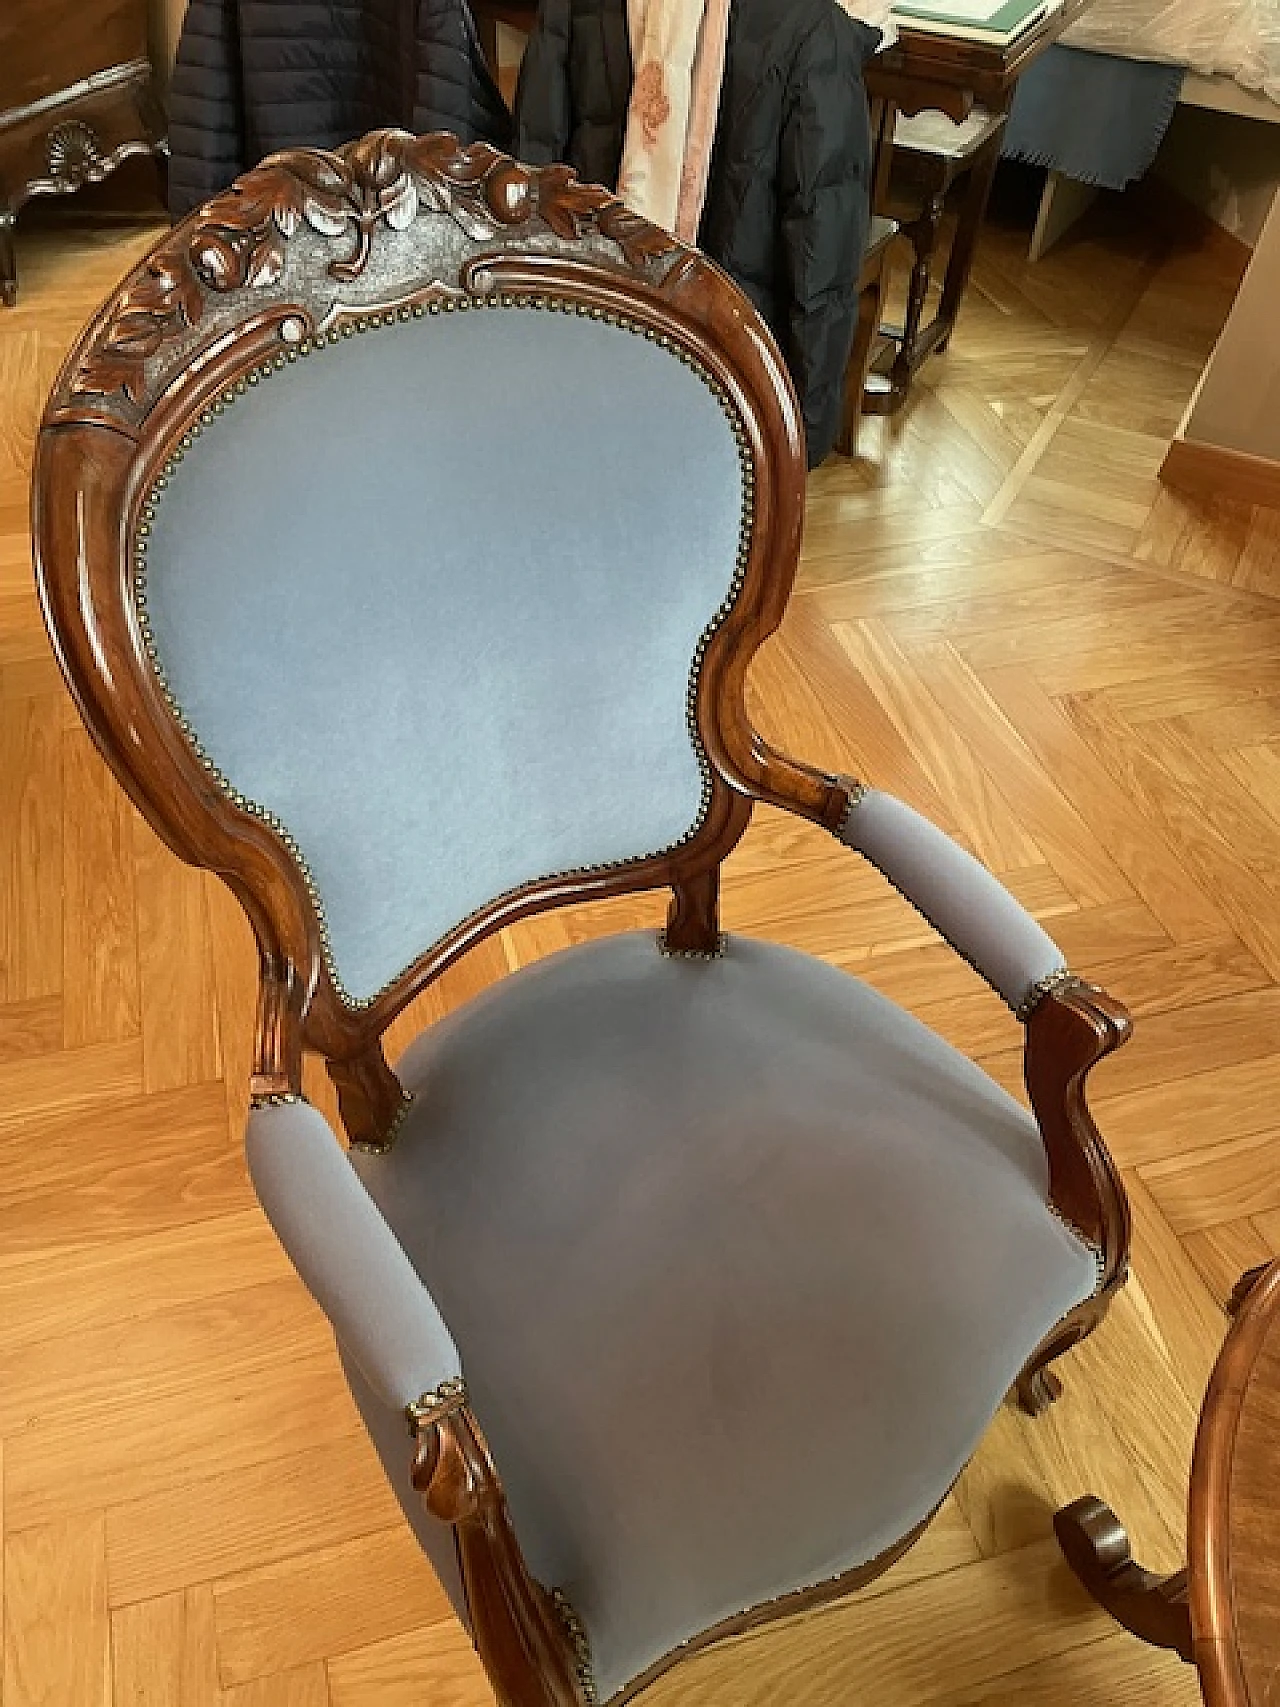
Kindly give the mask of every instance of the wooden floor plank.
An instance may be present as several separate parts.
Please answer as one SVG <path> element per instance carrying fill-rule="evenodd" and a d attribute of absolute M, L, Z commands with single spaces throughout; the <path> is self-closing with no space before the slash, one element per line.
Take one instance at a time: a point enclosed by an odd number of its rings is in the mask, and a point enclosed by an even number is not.
<path fill-rule="evenodd" d="M 135 819 L 133 854 L 136 866 L 137 948 L 140 972 L 145 1090 L 154 1092 L 216 1081 L 221 1078 L 210 931 L 206 905 L 206 881 L 202 874 L 178 862 L 140 819 Z"/>
<path fill-rule="evenodd" d="M 1228 935 L 1228 925 L 1184 865 L 1150 814 L 1143 813 L 1126 784 L 1116 779 L 1027 669 L 1016 667 L 982 672 L 982 685 L 1099 841 L 1104 842 L 1133 886 L 1175 941 L 1196 941 Z"/>
<path fill-rule="evenodd" d="M 950 645 L 940 642 L 908 646 L 905 653 L 956 731 L 960 734 L 1006 801 L 1010 803 L 1082 909 L 1130 899 L 1134 891 L 1100 839 L 1055 786 L 973 672 Z"/>
<path fill-rule="evenodd" d="M 0 702 L 0 976 L 4 1002 L 18 1002 L 61 993 L 62 986 L 62 901 L 61 704 L 52 694 Z M 39 640 L 41 655 L 48 644 Z"/>
<path fill-rule="evenodd" d="M 303 1559 L 377 1531 L 388 1531 L 399 1519 L 399 1509 L 368 1438 L 353 1432 L 320 1444 L 298 1443 L 286 1458 L 245 1464 L 216 1475 L 193 1474 L 182 1483 L 108 1508 L 107 1551 L 111 1603 L 117 1606 L 214 1579 L 232 1577 L 286 1559 Z"/>
<path fill-rule="evenodd" d="M 691 1707 L 719 1699 L 731 1699 L 740 1707 L 770 1707 L 781 1698 L 798 1707 L 856 1698 L 934 1701 L 945 1693 L 999 1676 L 1000 1661 L 993 1667 L 993 1650 L 1020 1664 L 1065 1654 L 1108 1633 L 1103 1617 L 1070 1578 L 1051 1540 L 948 1574 L 949 1595 L 940 1596 L 932 1580 L 863 1601 L 856 1599 L 790 1623 L 789 1628 L 743 1637 L 700 1654 L 650 1688 L 645 1707 Z"/>
<path fill-rule="evenodd" d="M 454 1619 L 448 1619 L 331 1659 L 328 1664 L 331 1707 L 422 1707 L 422 1679 L 431 1678 L 431 1707 L 493 1707 L 494 1699 L 468 1637 Z"/>
<path fill-rule="evenodd" d="M 401 1521 L 391 1528 L 213 1584 L 220 1670 L 224 1687 L 241 1684 L 277 1671 L 368 1646 L 453 1615 L 446 1597 L 410 1529 Z"/>
<path fill-rule="evenodd" d="M 1177 1156 L 1140 1165 L 1139 1173 L 1174 1230 L 1182 1235 L 1223 1222 L 1280 1210 L 1280 1173 L 1275 1164 L 1280 1151 L 1280 1124 L 1276 1124 L 1274 1108 L 1270 1125 L 1264 1130 L 1241 1138 L 1186 1151 Z"/>
<path fill-rule="evenodd" d="M 155 1313 L 283 1279 L 292 1272 L 288 1259 L 257 1208 L 202 1220 L 190 1220 L 152 1235 L 60 1251 L 57 1258 L 62 1285 L 55 1289 L 48 1286 L 49 1247 L 24 1254 L 7 1253 L 0 1261 L 0 1352 L 28 1344 L 78 1336 L 127 1319 L 136 1323 Z"/>
<path fill-rule="evenodd" d="M 1120 786 L 1129 790 L 1239 937 L 1274 978 L 1280 978 L 1280 911 L 1275 893 L 1205 815 L 1196 794 L 1162 766 L 1160 752 L 1143 748 L 1133 727 L 1113 715 L 1098 695 L 1081 695 L 1063 701 L 1069 718 Z"/>
<path fill-rule="evenodd" d="M 61 994 L 55 994 L 0 1005 L 0 1064 L 32 1055 L 50 1055 L 63 1047 L 63 1006 Z"/>
<path fill-rule="evenodd" d="M 0 1152 L 6 1165 L 0 1192 L 0 1262 L 72 1246 L 99 1246 L 117 1239 L 128 1240 L 251 1207 L 253 1200 L 242 1151 L 228 1142 L 221 1086 L 196 1087 L 193 1091 L 140 1098 L 133 1094 L 141 1070 L 137 1043 L 70 1052 L 63 1063 L 98 1055 L 114 1068 L 120 1051 L 127 1051 L 112 1102 L 78 1084 L 84 1103 L 68 1108 L 64 1103 L 41 1112 L 41 1146 L 32 1147 L 29 1127 L 0 1123 Z M 0 1086 L 14 1078 L 13 1069 L 0 1068 Z M 105 1072 L 94 1091 L 113 1081 Z"/>
<path fill-rule="evenodd" d="M 1151 1648 L 1125 1632 L 1119 1632 L 1064 1654 L 1017 1669 L 1001 1677 L 937 1698 L 937 1707 L 1025 1707 L 1033 1701 L 1037 1707 L 1082 1707 L 1086 1703 L 1106 1703 L 1106 1707 L 1200 1707 L 1201 1695 L 1195 1671 L 1170 1651 Z"/>
<path fill-rule="evenodd" d="M 63 940 L 65 1043 L 67 1049 L 130 1039 L 140 1035 L 137 939 L 135 930 L 132 843 L 134 810 L 86 735 L 83 731 L 62 734 L 63 818 Z"/>
<path fill-rule="evenodd" d="M 262 1677 L 222 1692 L 220 1707 L 329 1707 L 328 1679 L 324 1663 L 318 1663 Z"/>
<path fill-rule="evenodd" d="M 5 1545 L 4 1701 L 7 1707 L 112 1707 L 110 1628 L 107 1606 L 103 1516 L 98 1512 L 7 1535 Z"/>
<path fill-rule="evenodd" d="M 178 1592 L 113 1610 L 111 1617 L 111 1634 L 114 1707 L 220 1707 L 211 1599 L 206 1592 L 203 1597 Z"/>
<path fill-rule="evenodd" d="M 947 716 L 884 624 L 874 619 L 853 624 L 837 623 L 832 629 L 852 664 L 893 720 L 904 740 L 923 754 L 925 766 L 939 794 L 950 801 L 960 829 L 974 852 L 994 871 L 1003 872 L 1043 863 L 1043 853 L 1032 836 L 1022 827 Z"/>
<path fill-rule="evenodd" d="M 291 1458 L 298 1448 L 298 1415 L 306 1414 L 308 1440 L 317 1445 L 358 1434 L 361 1426 L 329 1348 L 275 1369 L 260 1366 L 221 1392 L 218 1404 L 195 1404 L 189 1391 L 171 1391 L 132 1403 L 102 1409 L 95 1446 L 93 1498 L 103 1510 L 153 1496 L 202 1476 L 227 1475 L 248 1466 Z M 5 1493 L 7 1521 L 12 1531 L 54 1523 L 80 1510 L 84 1493 L 67 1472 L 84 1438 L 81 1417 L 60 1415 L 12 1437 L 5 1448 Z"/>
<path fill-rule="evenodd" d="M 1264 1058 L 1207 1070 L 1166 1085 L 1159 1084 L 1119 1095 L 1094 1094 L 1091 1100 L 1111 1148 L 1126 1166 L 1141 1166 L 1171 1159 L 1176 1165 L 1182 1156 L 1208 1145 L 1217 1145 L 1273 1130 L 1276 1120 L 1275 1088 L 1280 1074 L 1280 1051 Z"/>
<path fill-rule="evenodd" d="M 13 1436 L 43 1419 L 73 1413 L 84 1389 L 86 1368 L 94 1370 L 94 1405 L 102 1413 L 127 1410 L 170 1393 L 198 1394 L 225 1386 L 229 1391 L 249 1380 L 259 1368 L 305 1357 L 325 1346 L 325 1331 L 312 1302 L 296 1278 L 291 1275 L 254 1287 L 231 1290 L 136 1318 L 130 1317 L 71 1335 L 31 1341 L 6 1353 L 6 1368 L 12 1379 L 0 1387 L 0 1435 Z"/>

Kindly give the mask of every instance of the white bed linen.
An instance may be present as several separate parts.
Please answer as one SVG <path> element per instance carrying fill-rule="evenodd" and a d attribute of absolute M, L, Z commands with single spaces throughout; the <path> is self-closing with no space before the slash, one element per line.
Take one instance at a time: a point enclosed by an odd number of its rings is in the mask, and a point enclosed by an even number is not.
<path fill-rule="evenodd" d="M 1123 56 L 1185 65 L 1205 75 L 1224 74 L 1280 104 L 1280 0 L 1096 0 L 1082 18 L 1063 34 L 1063 44 Z"/>

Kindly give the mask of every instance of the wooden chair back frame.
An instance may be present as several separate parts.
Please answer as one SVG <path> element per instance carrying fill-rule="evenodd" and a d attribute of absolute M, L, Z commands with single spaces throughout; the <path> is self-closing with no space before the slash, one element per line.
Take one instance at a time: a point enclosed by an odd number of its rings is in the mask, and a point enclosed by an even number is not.
<path fill-rule="evenodd" d="M 793 389 L 773 343 L 719 269 L 561 167 L 525 169 L 486 147 L 379 131 L 331 156 L 308 150 L 274 156 L 166 236 L 97 316 L 64 366 L 44 419 L 33 484 L 38 580 L 59 658 L 88 728 L 146 819 L 185 860 L 215 870 L 231 884 L 254 925 L 262 970 L 253 1095 L 297 1095 L 304 1047 L 328 1058 L 352 1139 L 376 1144 L 400 1108 L 400 1092 L 381 1055 L 380 1037 L 396 1015 L 454 960 L 492 931 L 542 909 L 664 885 L 674 890 L 666 940 L 672 952 L 710 952 L 717 942 L 717 869 L 746 828 L 753 799 L 773 800 L 833 828 L 848 805 L 845 784 L 773 753 L 748 723 L 743 683 L 753 654 L 782 617 L 798 561 L 804 482 L 803 440 Z M 133 585 L 152 495 L 220 402 L 326 338 L 428 307 L 453 309 L 533 301 L 639 325 L 711 379 L 729 414 L 745 460 L 750 548 L 736 600 L 708 643 L 696 680 L 696 720 L 710 771 L 710 799 L 697 831 L 672 853 L 531 883 L 499 896 L 451 930 L 365 1006 L 344 1001 L 325 963 L 323 920 L 286 829 L 245 808 L 200 759 L 153 664 Z M 333 303 L 334 285 L 354 281 L 409 194 L 496 237 L 473 245 L 455 286 L 436 277 L 406 277 L 375 302 Z M 253 285 L 272 281 L 289 238 L 306 224 L 309 196 L 344 219 L 351 235 L 336 242 L 316 300 L 253 302 Z M 240 311 L 199 338 L 208 302 L 239 289 Z M 156 384 L 157 357 L 179 338 L 186 349 L 175 371 Z M 583 240 L 604 237 L 617 245 L 617 259 L 603 258 Z M 558 253 L 534 246 L 550 234 L 561 238 Z"/>

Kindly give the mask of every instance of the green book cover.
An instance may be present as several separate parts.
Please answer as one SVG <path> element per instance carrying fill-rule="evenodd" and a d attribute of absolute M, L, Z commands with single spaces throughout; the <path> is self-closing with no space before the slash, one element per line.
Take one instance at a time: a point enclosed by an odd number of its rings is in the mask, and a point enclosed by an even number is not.
<path fill-rule="evenodd" d="M 1001 35 L 1010 34 L 1032 14 L 1045 10 L 1045 0 L 1007 0 L 984 13 L 982 8 L 974 7 L 967 11 L 946 10 L 945 0 L 940 0 L 938 5 L 914 4 L 908 3 L 893 5 L 894 15 Z"/>

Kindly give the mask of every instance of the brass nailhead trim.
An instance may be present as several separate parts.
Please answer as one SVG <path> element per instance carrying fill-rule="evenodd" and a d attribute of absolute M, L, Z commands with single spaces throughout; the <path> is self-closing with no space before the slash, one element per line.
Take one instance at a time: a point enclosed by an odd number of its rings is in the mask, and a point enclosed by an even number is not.
<path fill-rule="evenodd" d="M 576 1675 L 585 1702 L 591 1707 L 595 1707 L 599 1700 L 594 1674 L 589 1640 L 584 1625 L 568 1598 L 561 1589 L 556 1588 L 551 1591 L 553 1606 L 564 1628 L 573 1652 Z"/>
<path fill-rule="evenodd" d="M 869 790 L 867 784 L 855 779 L 841 779 L 848 796 L 846 808 L 835 831 L 836 839 L 842 839 L 846 832 L 857 808 L 867 796 Z"/>
<path fill-rule="evenodd" d="M 674 949 L 668 946 L 667 933 L 664 927 L 657 932 L 657 944 L 659 952 L 664 958 L 703 961 L 711 961 L 723 958 L 727 947 L 728 939 L 727 934 L 722 932 L 717 935 L 716 947 L 712 950 Z"/>
<path fill-rule="evenodd" d="M 298 866 L 317 918 L 322 960 L 333 989 L 345 1007 L 357 1011 L 369 1008 L 398 980 L 399 974 L 368 997 L 355 997 L 343 983 L 334 958 L 329 928 L 315 879 L 295 839 L 272 811 L 235 790 L 205 751 L 168 684 L 157 651 L 147 611 L 146 583 L 148 543 L 160 493 L 168 486 L 184 456 L 204 430 L 238 398 L 288 366 L 289 361 L 335 345 L 353 334 L 399 323 L 395 313 L 364 315 L 292 345 L 287 360 L 274 355 L 226 387 L 180 438 L 145 497 L 134 547 L 134 604 L 145 653 L 155 673 L 163 695 L 191 749 L 213 783 L 239 809 L 259 819 L 279 837 Z M 673 852 L 692 841 L 703 827 L 713 794 L 713 772 L 697 727 L 697 699 L 703 662 L 711 640 L 733 609 L 742 590 L 751 553 L 755 478 L 750 440 L 724 385 L 676 340 L 624 314 L 543 294 L 501 293 L 501 307 L 581 314 L 655 342 L 698 376 L 725 413 L 737 447 L 743 482 L 739 543 L 728 591 L 696 642 L 686 694 L 686 724 L 701 775 L 701 798 L 692 826 L 671 844 L 646 854 L 548 874 L 539 883 L 622 869 Z M 431 315 L 472 307 L 471 297 L 433 297 L 425 307 Z M 498 297 L 477 295 L 474 306 L 499 306 Z M 424 314 L 421 302 L 410 311 L 415 318 Z"/>
<path fill-rule="evenodd" d="M 411 1094 L 407 1094 L 386 1132 L 381 1140 L 353 1140 L 348 1147 L 352 1150 L 366 1155 L 381 1156 L 391 1151 L 404 1125 L 414 1099 Z"/>
<path fill-rule="evenodd" d="M 300 1093 L 290 1092 L 286 1093 L 268 1093 L 251 1096 L 250 1103 L 251 1108 L 256 1109 L 307 1103 L 308 1099 Z"/>
<path fill-rule="evenodd" d="M 1044 998 L 1055 991 L 1080 983 L 1080 978 L 1064 965 L 1033 983 L 1022 1001 L 1014 1010 L 1016 1019 L 1024 1023 L 1029 1020 L 1035 1009 Z"/>
<path fill-rule="evenodd" d="M 416 1435 L 429 1426 L 433 1426 L 464 1407 L 468 1398 L 465 1382 L 461 1377 L 451 1377 L 440 1382 L 436 1389 L 425 1392 L 405 1406 L 405 1414 L 411 1435 Z"/>

